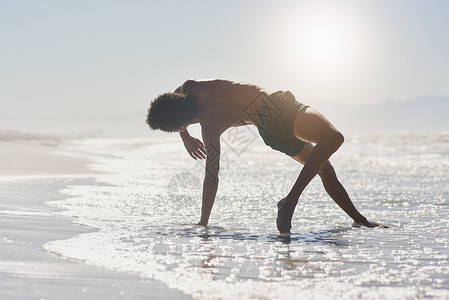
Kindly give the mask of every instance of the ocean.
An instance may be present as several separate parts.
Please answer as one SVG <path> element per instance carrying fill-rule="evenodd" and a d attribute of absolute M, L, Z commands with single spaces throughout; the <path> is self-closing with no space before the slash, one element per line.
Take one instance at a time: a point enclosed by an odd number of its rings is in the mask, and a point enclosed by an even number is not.
<path fill-rule="evenodd" d="M 72 218 L 76 223 L 97 229 L 66 240 L 51 241 L 43 246 L 46 251 L 89 264 L 155 279 L 198 299 L 317 299 L 327 298 L 350 299 L 413 299 L 422 298 L 449 299 L 449 133 L 354 135 L 346 138 L 345 144 L 330 159 L 358 210 L 370 220 L 386 224 L 389 228 L 356 228 L 351 226 L 352 221 L 327 195 L 319 179 L 315 178 L 300 198 L 292 223 L 292 235 L 279 235 L 275 223 L 277 202 L 287 194 L 298 176 L 302 166 L 290 158 L 265 146 L 251 127 L 244 132 L 233 129 L 222 136 L 222 151 L 219 189 L 208 227 L 199 226 L 204 161 L 194 161 L 187 153 L 177 135 L 143 139 L 88 139 L 72 140 L 70 147 L 73 152 L 92 159 L 91 168 L 100 172 L 89 181 L 68 186 L 60 191 L 64 196 L 47 204 L 63 209 L 56 213 Z"/>

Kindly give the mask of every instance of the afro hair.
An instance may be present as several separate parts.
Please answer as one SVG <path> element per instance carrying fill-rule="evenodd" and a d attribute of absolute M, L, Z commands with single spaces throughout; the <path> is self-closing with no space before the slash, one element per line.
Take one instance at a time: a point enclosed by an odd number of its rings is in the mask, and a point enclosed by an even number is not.
<path fill-rule="evenodd" d="M 168 132 L 177 132 L 185 126 L 190 124 L 192 120 L 196 118 L 198 111 L 196 103 L 187 95 L 176 93 L 166 93 L 159 96 L 153 100 L 148 111 L 146 122 L 151 129 L 159 129 Z"/>

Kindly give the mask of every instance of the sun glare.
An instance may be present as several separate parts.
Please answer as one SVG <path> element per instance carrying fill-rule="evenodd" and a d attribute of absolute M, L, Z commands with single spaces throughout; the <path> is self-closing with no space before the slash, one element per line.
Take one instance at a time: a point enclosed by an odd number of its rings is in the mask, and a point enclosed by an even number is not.
<path fill-rule="evenodd" d="M 350 63 L 351 59 L 356 55 L 355 50 L 357 41 L 355 39 L 355 30 L 345 18 L 337 14 L 324 13 L 304 18 L 296 27 L 292 36 L 292 47 L 296 52 L 292 55 L 296 55 L 298 60 L 302 65 L 312 69 L 319 74 L 323 75 L 328 74 L 333 74 Z"/>
<path fill-rule="evenodd" d="M 290 13 L 288 20 L 278 28 L 281 33 L 284 44 L 279 53 L 287 71 L 296 72 L 292 75 L 297 77 L 299 73 L 308 75 L 304 84 L 325 87 L 330 91 L 337 92 L 356 78 L 361 66 L 363 37 L 363 29 L 357 28 L 361 21 L 356 19 L 356 14 L 351 15 L 350 10 L 333 5 L 321 6 L 317 5 L 300 9 Z"/>
<path fill-rule="evenodd" d="M 320 68 L 325 67 L 327 68 L 336 66 L 347 58 L 350 40 L 348 39 L 346 30 L 340 24 L 332 22 L 332 20 L 324 20 L 321 22 L 318 20 L 307 26 L 307 30 L 302 30 L 297 33 L 296 42 L 297 55 L 301 56 L 306 61 L 316 67 Z"/>

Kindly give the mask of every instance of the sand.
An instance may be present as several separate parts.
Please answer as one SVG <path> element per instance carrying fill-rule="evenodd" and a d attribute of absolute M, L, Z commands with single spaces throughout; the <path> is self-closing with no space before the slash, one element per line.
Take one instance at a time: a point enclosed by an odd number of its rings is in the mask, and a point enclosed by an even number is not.
<path fill-rule="evenodd" d="M 65 197 L 57 192 L 69 184 L 86 183 L 93 182 L 88 159 L 67 154 L 70 149 L 64 148 L 65 140 L 61 138 L 26 135 L 3 131 L 0 135 L 0 299 L 189 299 L 191 298 L 158 282 L 132 275 L 89 266 L 79 262 L 69 260 L 43 251 L 41 246 L 48 241 L 70 238 L 78 234 L 94 230 L 73 224 L 72 220 L 60 217 L 53 213 L 57 209 L 44 203 Z"/>
<path fill-rule="evenodd" d="M 70 149 L 66 144 L 67 140 L 59 137 L 30 135 L 7 132 L 0 132 L 0 176 L 25 176 L 29 177 L 47 175 L 59 176 L 64 175 L 78 175 L 82 174 L 87 175 L 94 173 L 88 167 L 89 160 L 85 158 L 71 154 Z"/>

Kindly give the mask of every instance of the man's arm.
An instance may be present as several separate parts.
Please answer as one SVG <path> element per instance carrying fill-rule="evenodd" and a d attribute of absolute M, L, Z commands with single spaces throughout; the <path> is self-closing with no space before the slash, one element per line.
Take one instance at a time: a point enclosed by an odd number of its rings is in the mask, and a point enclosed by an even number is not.
<path fill-rule="evenodd" d="M 220 158 L 220 135 L 217 131 L 203 130 L 202 131 L 203 139 L 206 149 L 207 156 L 206 160 L 205 175 L 203 186 L 202 205 L 200 225 L 207 226 L 210 215 L 214 202 L 218 188 L 219 178 L 218 178 Z"/>

